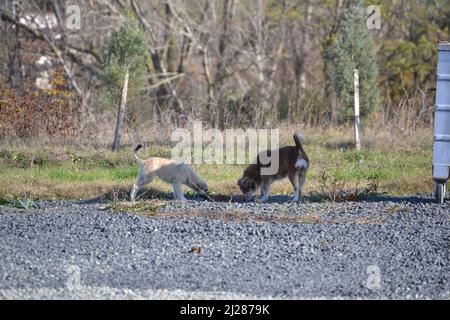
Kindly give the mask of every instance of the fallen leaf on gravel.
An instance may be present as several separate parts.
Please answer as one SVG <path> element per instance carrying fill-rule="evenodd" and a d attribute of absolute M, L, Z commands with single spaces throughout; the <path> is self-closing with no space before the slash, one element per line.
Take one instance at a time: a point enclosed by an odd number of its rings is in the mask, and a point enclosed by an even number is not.
<path fill-rule="evenodd" d="M 189 252 L 192 253 L 199 253 L 197 254 L 201 253 L 201 247 L 192 247 Z"/>

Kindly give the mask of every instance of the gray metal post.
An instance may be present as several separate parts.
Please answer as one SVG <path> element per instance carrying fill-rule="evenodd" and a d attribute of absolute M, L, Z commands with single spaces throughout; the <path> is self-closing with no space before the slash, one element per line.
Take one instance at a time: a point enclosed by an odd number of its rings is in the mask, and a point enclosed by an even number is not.
<path fill-rule="evenodd" d="M 439 203 L 443 203 L 445 197 L 447 180 L 449 179 L 450 157 L 450 43 L 438 44 L 438 56 L 437 75 L 435 117 L 434 140 L 433 165 L 433 177 L 435 181 L 435 191 L 436 199 Z"/>

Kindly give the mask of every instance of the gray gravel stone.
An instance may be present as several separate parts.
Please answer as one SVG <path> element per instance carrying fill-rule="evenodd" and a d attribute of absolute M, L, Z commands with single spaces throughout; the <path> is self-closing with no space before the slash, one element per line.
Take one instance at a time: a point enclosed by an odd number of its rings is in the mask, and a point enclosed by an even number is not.
<path fill-rule="evenodd" d="M 433 204 L 431 195 L 404 198 L 374 197 L 355 203 L 314 202 L 307 198 L 300 204 L 289 203 L 284 196 L 272 197 L 270 202 L 265 204 L 200 201 L 196 199 L 183 203 L 169 201 L 159 210 L 159 214 L 178 212 L 178 217 L 153 217 L 129 213 L 118 213 L 99 209 L 103 204 L 96 202 L 39 202 L 36 209 L 24 210 L 0 205 L 0 299 L 56 299 L 60 298 L 119 299 L 214 298 L 218 299 L 275 298 L 411 298 L 450 299 L 450 233 L 449 206 Z M 228 212 L 241 212 L 244 218 L 237 220 L 224 219 Z M 190 211 L 203 212 L 201 216 L 191 217 Z M 191 253 L 193 247 L 201 247 L 200 253 Z M 306 217 L 316 217 L 311 220 L 302 220 Z"/>

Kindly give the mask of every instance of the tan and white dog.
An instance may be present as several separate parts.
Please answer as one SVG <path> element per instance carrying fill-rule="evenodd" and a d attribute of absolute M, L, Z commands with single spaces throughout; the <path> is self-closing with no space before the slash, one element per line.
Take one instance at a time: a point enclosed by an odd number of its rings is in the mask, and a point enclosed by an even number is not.
<path fill-rule="evenodd" d="M 259 153 L 255 164 L 249 165 L 245 170 L 242 178 L 238 179 L 238 184 L 244 196 L 245 201 L 250 201 L 254 194 L 260 190 L 260 201 L 264 202 L 268 200 L 270 191 L 271 184 L 275 181 L 288 177 L 294 188 L 294 195 L 292 201 L 301 201 L 301 192 L 306 179 L 306 174 L 309 167 L 309 159 L 301 143 L 301 135 L 297 133 L 294 136 L 295 146 L 288 146 L 275 150 L 270 150 Z M 260 160 L 263 156 L 269 159 L 274 152 L 278 152 L 278 168 L 274 174 L 264 175 L 261 169 L 270 165 L 270 163 L 266 165 L 261 164 Z"/>
<path fill-rule="evenodd" d="M 135 201 L 136 194 L 143 186 L 149 184 L 156 177 L 157 177 L 166 182 L 172 184 L 174 199 L 183 201 L 186 200 L 181 189 L 183 184 L 189 187 L 201 195 L 207 196 L 208 188 L 207 184 L 194 172 L 190 166 L 182 161 L 173 160 L 164 158 L 154 157 L 144 160 L 140 159 L 137 153 L 142 147 L 140 143 L 134 149 L 133 153 L 139 167 L 138 172 L 138 176 L 130 194 L 131 201 Z"/>

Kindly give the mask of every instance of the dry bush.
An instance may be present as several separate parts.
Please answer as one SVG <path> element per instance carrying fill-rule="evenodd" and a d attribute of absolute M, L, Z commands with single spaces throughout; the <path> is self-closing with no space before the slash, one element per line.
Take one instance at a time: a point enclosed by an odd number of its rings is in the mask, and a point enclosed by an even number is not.
<path fill-rule="evenodd" d="M 423 89 L 417 88 L 413 93 L 409 93 L 405 88 L 403 97 L 396 105 L 390 101 L 386 101 L 385 106 L 376 114 L 374 124 L 380 128 L 395 128 L 396 131 L 400 133 L 411 133 L 423 128 L 432 128 L 434 121 L 434 104 L 435 96 L 427 86 Z"/>
<path fill-rule="evenodd" d="M 332 202 L 341 201 L 347 196 L 347 192 L 349 188 L 349 181 L 340 180 L 334 177 L 332 177 L 324 170 L 322 170 L 320 178 L 320 188 L 321 194 L 327 198 Z"/>
<path fill-rule="evenodd" d="M 4 138 L 34 138 L 43 136 L 62 137 L 76 136 L 78 132 L 79 116 L 79 100 L 73 97 L 72 93 L 67 88 L 66 81 L 61 73 L 57 72 L 51 83 L 53 89 L 38 91 L 34 91 L 28 88 L 24 89 L 23 93 L 19 93 L 9 88 L 5 85 L 6 81 L 0 81 L 0 96 L 2 97 L 0 101 L 0 135 Z"/>
<path fill-rule="evenodd" d="M 379 193 L 379 179 L 375 177 L 364 181 L 360 181 L 355 183 L 345 180 L 341 180 L 331 176 L 327 170 L 322 170 L 319 179 L 319 188 L 320 192 L 319 196 L 327 199 L 333 202 L 337 202 L 356 201 L 363 197 L 367 196 L 376 195 Z M 360 188 L 358 184 L 362 182 L 363 185 Z"/>

